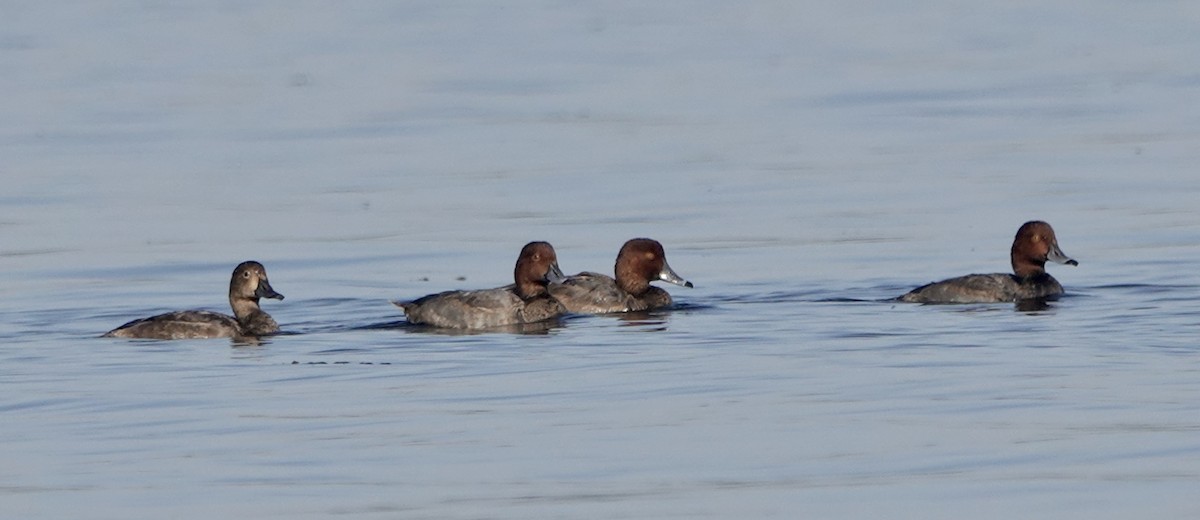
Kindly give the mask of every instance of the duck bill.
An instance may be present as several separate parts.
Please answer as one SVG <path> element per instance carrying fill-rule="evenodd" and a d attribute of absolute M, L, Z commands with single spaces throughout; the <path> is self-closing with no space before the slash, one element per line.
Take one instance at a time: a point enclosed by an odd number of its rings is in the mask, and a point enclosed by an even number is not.
<path fill-rule="evenodd" d="M 1061 264 L 1076 266 L 1079 265 L 1077 261 L 1065 255 L 1061 250 L 1056 242 L 1053 243 L 1047 256 L 1048 260 Z"/>
<path fill-rule="evenodd" d="M 658 276 L 659 280 L 692 289 L 693 285 L 690 281 L 685 280 L 674 272 L 669 265 L 664 262 L 663 267 Z"/>
<path fill-rule="evenodd" d="M 257 287 L 255 291 L 255 296 L 259 298 L 268 298 L 280 300 L 284 299 L 284 296 L 274 290 L 266 279 L 260 279 Z"/>
<path fill-rule="evenodd" d="M 556 262 L 552 262 L 545 276 L 545 281 L 551 284 L 560 284 L 567 279 Z"/>

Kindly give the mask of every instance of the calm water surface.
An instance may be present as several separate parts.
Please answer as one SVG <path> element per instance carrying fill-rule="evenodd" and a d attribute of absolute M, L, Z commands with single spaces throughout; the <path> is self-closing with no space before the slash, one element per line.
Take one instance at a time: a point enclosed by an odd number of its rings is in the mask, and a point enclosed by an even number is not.
<path fill-rule="evenodd" d="M 957 4 L 625 3 L 528 2 L 470 5 L 437 2 L 151 4 L 26 3 L 0 7 L 0 388 L 0 511 L 11 518 L 819 518 L 1183 518 L 1200 516 L 1200 289 L 1199 258 L 1200 12 L 1189 2 L 1148 3 L 1024 2 L 966 8 Z M 662 240 L 672 266 L 697 288 L 670 287 L 678 308 L 634 316 L 568 317 L 539 334 L 441 334 L 409 329 L 389 299 L 506 284 L 519 248 L 531 239 L 552 241 L 565 271 L 609 271 L 620 243 L 637 235 Z M 916 306 L 881 301 L 936 278 L 1008 269 L 1007 250 L 1018 225 L 1034 218 L 1050 221 L 1078 267 L 1051 266 L 1070 295 L 1042 310 L 1024 311 L 1009 305 Z M 133 318 L 185 307 L 224 310 L 229 271 L 246 258 L 264 262 L 284 300 L 263 303 L 288 332 L 261 343 L 117 341 L 95 336 Z"/>

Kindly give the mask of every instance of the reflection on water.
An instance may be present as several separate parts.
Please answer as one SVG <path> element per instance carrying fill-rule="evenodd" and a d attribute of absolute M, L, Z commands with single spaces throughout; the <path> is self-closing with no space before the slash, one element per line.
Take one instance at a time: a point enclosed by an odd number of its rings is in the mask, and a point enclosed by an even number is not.
<path fill-rule="evenodd" d="M 617 314 L 613 316 L 619 323 L 623 327 L 634 327 L 641 331 L 652 332 L 658 332 L 667 330 L 666 310 L 659 310 L 655 311 L 637 311 Z"/>
<path fill-rule="evenodd" d="M 1015 305 L 1016 310 L 1027 313 L 1046 311 L 1052 308 L 1048 300 L 1047 299 L 1027 299 L 1018 301 Z"/>
<path fill-rule="evenodd" d="M 882 509 L 920 518 L 998 517 L 1016 510 L 1050 518 L 1195 518 L 1200 455 L 1195 358 L 1200 330 L 1195 113 L 1199 20 L 1180 3 L 951 5 L 754 3 L 510 4 L 198 5 L 131 4 L 84 11 L 46 1 L 0 15 L 0 177 L 0 362 L 1 367 L 0 504 L 12 518 L 148 517 L 359 518 L 822 518 L 877 517 Z M 550 240 L 565 271 L 611 272 L 614 253 L 627 238 L 653 235 L 702 287 L 677 291 L 670 311 L 570 317 L 517 330 L 466 334 L 408 326 L 390 299 L 447 289 L 500 286 L 512 279 L 511 250 L 531 240 Z M 891 302 L 929 275 L 1007 270 L 1012 229 L 1032 218 L 1047 220 L 1087 265 L 1058 276 L 1069 294 L 1057 301 L 955 306 Z M 131 317 L 194 306 L 224 312 L 228 264 L 260 258 L 289 295 L 269 310 L 285 332 L 248 345 L 219 340 L 148 342 L 96 338 Z"/>

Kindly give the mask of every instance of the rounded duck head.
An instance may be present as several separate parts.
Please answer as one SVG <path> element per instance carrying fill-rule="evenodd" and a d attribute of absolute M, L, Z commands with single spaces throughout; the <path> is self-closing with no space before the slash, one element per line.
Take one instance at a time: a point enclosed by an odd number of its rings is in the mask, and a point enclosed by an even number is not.
<path fill-rule="evenodd" d="M 246 261 L 238 265 L 233 272 L 230 285 L 229 296 L 231 302 L 238 300 L 249 300 L 257 304 L 260 298 L 268 298 L 281 300 L 285 297 L 273 289 L 270 284 L 264 266 L 256 261 Z"/>
<path fill-rule="evenodd" d="M 515 291 L 522 300 L 527 300 L 547 294 L 547 283 L 560 283 L 565 278 L 558 264 L 555 249 L 547 242 L 535 241 L 527 244 L 522 248 L 514 268 Z"/>
<path fill-rule="evenodd" d="M 649 289 L 651 281 L 658 280 L 690 288 L 694 285 L 676 274 L 667 263 L 662 245 L 656 240 L 645 238 L 635 238 L 626 242 L 619 251 L 615 266 L 615 278 L 618 286 L 627 293 L 636 296 L 642 295 Z"/>
<path fill-rule="evenodd" d="M 1059 247 L 1055 233 L 1051 226 L 1043 221 L 1029 221 L 1022 225 L 1015 236 L 1011 251 L 1011 260 L 1014 273 L 1021 278 L 1027 278 L 1045 273 L 1045 263 L 1048 261 L 1075 266 L 1078 262 L 1065 255 Z"/>

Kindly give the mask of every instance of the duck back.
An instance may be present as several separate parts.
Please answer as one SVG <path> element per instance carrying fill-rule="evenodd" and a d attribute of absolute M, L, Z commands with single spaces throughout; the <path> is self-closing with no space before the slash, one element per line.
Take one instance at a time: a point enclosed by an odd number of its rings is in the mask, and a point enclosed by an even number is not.
<path fill-rule="evenodd" d="M 233 337 L 241 336 L 241 327 L 233 317 L 214 312 L 191 310 L 173 312 L 131 321 L 107 333 L 103 337 L 155 339 L 191 339 Z"/>
<path fill-rule="evenodd" d="M 615 279 L 603 274 L 592 272 L 583 272 L 565 279 L 562 283 L 548 286 L 549 293 L 564 306 L 568 312 L 594 314 L 648 310 L 672 305 L 672 300 L 668 292 L 660 288 L 651 286 L 641 295 L 635 296 L 620 288 Z"/>
<path fill-rule="evenodd" d="M 1021 278 L 1011 274 L 998 273 L 992 274 L 973 274 L 949 279 L 921 286 L 899 297 L 899 301 L 918 303 L 981 303 L 1014 302 L 1022 300 L 1056 297 L 1064 292 L 1060 283 L 1047 273 L 1043 272 L 1033 276 Z"/>
<path fill-rule="evenodd" d="M 448 291 L 431 295 L 409 302 L 393 302 L 403 308 L 407 319 L 411 323 L 447 328 L 468 329 L 484 329 L 542 321 L 561 314 L 565 310 L 558 302 L 546 295 L 523 300 L 515 293 L 515 284 L 493 289 L 461 291 Z"/>

